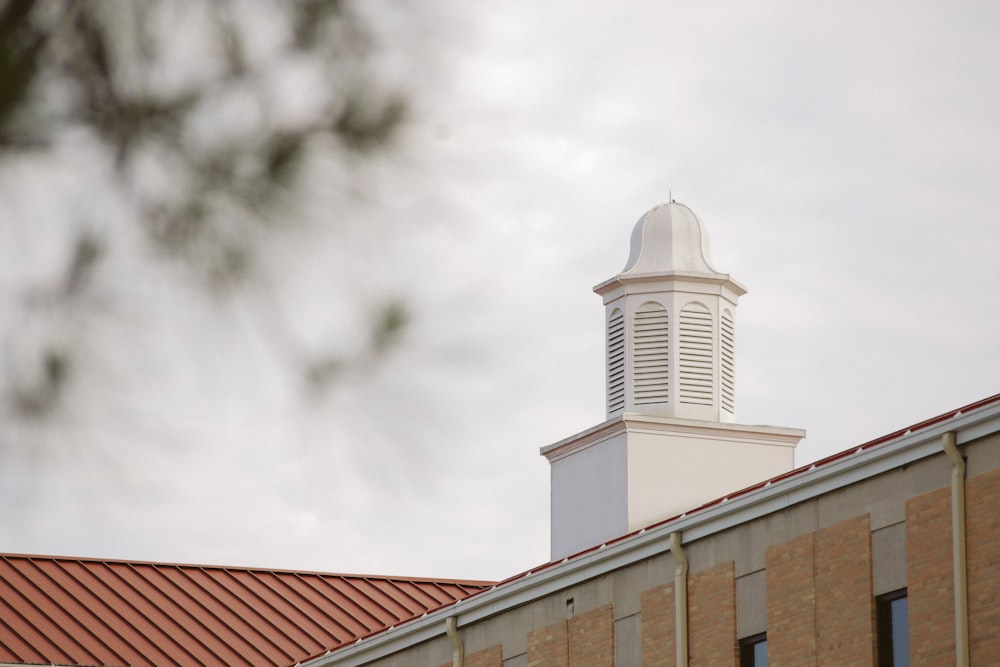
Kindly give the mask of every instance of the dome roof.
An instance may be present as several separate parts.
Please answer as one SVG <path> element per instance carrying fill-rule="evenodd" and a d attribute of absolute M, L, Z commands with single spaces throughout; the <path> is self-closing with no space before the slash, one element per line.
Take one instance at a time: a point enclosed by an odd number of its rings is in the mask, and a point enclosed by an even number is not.
<path fill-rule="evenodd" d="M 669 202 L 657 206 L 648 211 L 637 221 L 631 236 L 630 256 L 621 274 L 672 273 L 676 272 L 710 274 L 720 273 L 712 267 L 707 233 L 695 213 L 685 205 L 675 202 Z"/>

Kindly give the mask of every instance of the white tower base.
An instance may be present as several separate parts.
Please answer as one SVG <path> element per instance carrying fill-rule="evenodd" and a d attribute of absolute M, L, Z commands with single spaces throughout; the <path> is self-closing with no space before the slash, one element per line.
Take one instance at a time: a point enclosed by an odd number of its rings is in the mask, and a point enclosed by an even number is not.
<path fill-rule="evenodd" d="M 540 450 L 551 465 L 551 558 L 556 560 L 696 508 L 705 503 L 793 469 L 793 449 L 806 434 L 802 429 L 767 426 L 756 426 L 663 417 L 626 413 Z"/>

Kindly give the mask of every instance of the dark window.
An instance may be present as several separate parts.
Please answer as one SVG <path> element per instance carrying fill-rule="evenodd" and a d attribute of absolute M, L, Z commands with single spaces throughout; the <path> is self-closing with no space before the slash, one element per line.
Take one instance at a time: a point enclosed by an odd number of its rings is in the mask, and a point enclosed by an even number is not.
<path fill-rule="evenodd" d="M 908 609 L 906 588 L 876 597 L 876 612 L 878 647 L 878 667 L 909 667 L 908 628 Z"/>
<path fill-rule="evenodd" d="M 767 667 L 768 663 L 767 652 L 767 642 L 766 633 L 760 633 L 740 640 L 740 667 Z"/>

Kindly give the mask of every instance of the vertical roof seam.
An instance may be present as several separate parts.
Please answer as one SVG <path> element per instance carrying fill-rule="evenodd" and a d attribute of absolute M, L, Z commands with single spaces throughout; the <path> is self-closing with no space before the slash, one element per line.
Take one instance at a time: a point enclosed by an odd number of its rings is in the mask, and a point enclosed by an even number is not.
<path fill-rule="evenodd" d="M 159 616 L 164 617 L 169 624 L 182 631 L 186 630 L 176 617 L 168 613 L 158 605 L 154 604 L 148 595 L 142 591 L 134 584 L 112 569 L 110 565 L 104 564 L 103 570 L 107 575 L 115 578 L 126 588 L 132 591 L 135 596 L 151 608 L 156 610 Z M 206 664 L 194 653 L 191 645 L 175 638 L 175 633 L 170 632 L 165 631 L 158 621 L 154 620 L 140 610 L 136 605 L 129 601 L 128 605 L 148 621 L 150 626 L 157 629 L 163 636 L 167 638 L 194 661 L 202 665 Z M 122 564 L 140 580 L 149 585 L 129 563 Z M 181 636 L 187 636 L 200 644 L 196 637 L 188 633 L 176 633 Z M 169 658 L 180 667 L 184 667 L 171 658 Z"/>
<path fill-rule="evenodd" d="M 219 608 L 230 612 L 233 618 L 238 620 L 252 632 L 255 636 L 260 638 L 260 642 L 270 645 L 274 650 L 290 659 L 294 658 L 276 642 L 254 624 L 234 609 L 232 605 L 228 604 L 206 586 L 194 578 L 191 573 L 196 571 L 204 575 L 207 581 L 215 584 L 237 601 L 242 608 L 252 613 L 262 620 L 267 621 L 259 612 L 201 568 L 177 567 L 176 571 L 218 604 Z M 267 655 L 252 642 L 241 635 L 231 624 L 224 622 L 218 614 L 212 613 L 212 615 L 263 657 L 268 660 Z"/>
<path fill-rule="evenodd" d="M 334 624 L 348 636 L 355 635 L 327 609 L 322 607 L 301 593 L 298 593 L 311 607 L 328 619 L 330 623 Z M 317 578 L 316 575 L 301 575 L 295 572 L 294 578 L 299 581 L 311 591 L 332 603 L 329 599 L 317 590 L 312 584 L 311 579 Z M 332 632 L 327 632 L 341 645 L 350 639 L 341 639 Z"/>
<path fill-rule="evenodd" d="M 400 622 L 402 619 L 376 600 L 366 592 L 361 590 L 360 587 L 353 583 L 353 579 L 349 580 L 345 578 L 344 583 L 359 594 L 362 597 L 394 619 L 396 623 Z M 365 578 L 359 578 L 358 581 L 363 581 L 370 586 L 376 587 Z M 389 624 L 380 621 L 381 626 L 386 628 Z M 372 618 L 376 618 L 372 613 Z"/>
<path fill-rule="evenodd" d="M 322 583 L 323 588 L 313 581 L 309 582 L 312 588 L 337 608 L 346 610 L 350 606 L 354 611 L 348 614 L 366 633 L 375 629 L 375 625 L 385 628 L 385 624 L 380 621 L 357 601 L 337 586 L 328 577 L 317 577 L 316 582 Z M 336 580 L 339 584 L 347 585 L 347 577 L 341 577 Z M 362 615 L 367 617 L 367 619 L 358 618 Z M 359 636 L 356 631 L 353 636 Z"/>
<path fill-rule="evenodd" d="M 168 654 L 144 634 L 129 615 L 123 613 L 115 606 L 121 606 L 131 611 L 136 619 L 143 618 L 149 626 L 160 630 L 156 624 L 98 576 L 81 561 L 77 560 L 72 562 L 80 567 L 80 571 L 85 573 L 94 581 L 108 590 L 111 594 L 109 599 L 102 598 L 87 584 L 66 566 L 63 561 L 58 561 L 58 566 L 67 576 L 101 603 L 125 625 L 134 630 L 137 636 L 142 637 L 153 650 L 169 660 Z M 134 642 L 126 642 L 139 655 L 153 664 L 157 664 L 157 661 L 152 659 L 147 652 L 138 648 Z M 112 605 L 111 600 L 117 600 L 120 605 Z M 169 641 L 173 641 L 169 636 L 161 632 Z"/>
<path fill-rule="evenodd" d="M 223 626 L 230 629 L 215 613 L 189 592 L 175 582 L 167 575 L 165 571 L 179 572 L 181 576 L 185 576 L 180 567 L 169 565 L 160 567 L 153 565 L 151 571 L 156 572 L 160 578 L 175 590 L 179 595 L 183 596 L 193 605 L 198 607 L 207 615 L 215 619 Z M 227 648 L 235 655 L 246 660 L 242 653 L 211 626 L 203 621 L 201 616 L 192 614 L 185 604 L 184 610 L 200 628 L 216 639 L 218 643 Z M 218 651 L 209 647 L 211 652 L 224 662 L 229 662 Z M 252 645 L 247 642 L 242 642 L 266 659 L 267 657 Z M 176 600 L 173 596 L 169 596 L 172 600 Z"/>
<path fill-rule="evenodd" d="M 301 631 L 301 627 L 297 626 L 288 616 L 276 608 L 269 602 L 263 598 L 260 594 L 234 575 L 233 571 L 223 568 L 223 571 L 227 574 L 228 580 L 265 606 L 277 616 L 280 616 L 290 626 L 295 627 Z M 267 616 L 263 615 L 258 612 L 258 616 L 266 623 L 278 633 L 282 635 L 289 643 L 303 650 L 306 650 L 297 639 L 293 637 Z M 260 583 L 259 578 L 255 577 L 251 571 L 247 570 L 242 570 L 241 572 L 250 576 L 253 581 Z"/>
<path fill-rule="evenodd" d="M 8 587 L 14 594 L 25 602 L 37 615 L 40 619 L 44 619 L 50 627 L 49 631 L 55 632 L 63 636 L 83 654 L 91 658 L 95 661 L 99 661 L 98 657 L 92 655 L 73 635 L 66 630 L 31 598 L 27 596 L 0 572 L 0 581 Z M 15 610 L 15 614 L 29 626 L 35 629 L 45 640 L 57 654 L 65 656 L 69 662 L 78 662 L 71 653 L 67 652 L 68 647 L 64 647 L 54 642 L 47 633 L 42 633 L 37 623 L 33 622 L 20 611 Z M 29 579 L 15 567 L 11 570 L 20 576 L 36 591 L 47 598 L 49 597 Z M 39 649 L 39 654 L 54 664 L 50 655 L 43 653 Z"/>
<path fill-rule="evenodd" d="M 219 643 L 223 643 L 209 627 L 202 622 L 200 618 L 193 614 L 187 606 L 182 604 L 168 593 L 163 586 L 153 582 L 152 578 L 142 570 L 148 570 L 155 573 L 162 581 L 173 583 L 160 570 L 156 564 L 142 566 L 141 568 L 129 567 L 180 612 L 182 617 L 186 617 L 187 625 L 182 625 L 190 637 L 196 641 L 206 652 L 224 664 L 228 662 L 225 656 L 220 654 L 217 647 L 213 647 L 205 635 L 215 638 Z M 191 602 L 201 607 L 187 592 L 178 587 L 174 586 L 177 591 Z M 182 619 L 175 616 L 171 616 L 181 625 Z M 239 656 L 238 652 L 232 651 L 235 655 Z M 199 628 L 202 632 L 196 632 Z"/>
<path fill-rule="evenodd" d="M 321 633 L 325 632 L 322 626 L 311 617 L 300 610 L 285 594 L 278 590 L 271 582 L 271 580 L 276 580 L 281 583 L 284 588 L 290 588 L 283 582 L 278 574 L 273 572 L 268 573 L 267 580 L 252 571 L 249 575 L 254 578 L 291 608 L 296 611 Z M 306 631 L 301 624 L 295 624 L 288 614 L 282 613 L 282 616 L 294 624 L 301 629 L 303 634 L 312 639 L 320 646 L 323 646 L 323 642 L 316 640 L 315 632 L 311 633 Z"/>
<path fill-rule="evenodd" d="M 44 657 L 44 654 L 37 650 L 31 642 L 5 621 L 3 616 L 0 616 L 0 628 L 6 628 L 10 631 L 10 636 L 16 638 L 28 649 Z M 14 614 L 22 618 L 30 628 L 30 623 L 23 619 L 17 609 L 10 606 L 7 601 L 0 597 L 0 604 L 8 609 Z M 0 640 L 0 645 L 9 651 L 10 654 L 16 657 L 23 662 L 27 661 L 6 643 Z"/>
<path fill-rule="evenodd" d="M 24 560 L 56 588 L 64 593 L 65 597 L 73 602 L 79 608 L 79 612 L 68 610 L 50 595 L 46 594 L 53 605 L 60 609 L 68 616 L 76 622 L 76 627 L 82 632 L 86 633 L 108 653 L 123 664 L 128 664 L 129 660 L 106 642 L 87 625 L 79 622 L 79 613 L 81 612 L 93 618 L 101 627 L 122 639 L 104 620 L 101 616 L 88 609 L 77 597 L 58 582 L 36 562 L 36 559 L 29 558 Z M 88 650 L 98 662 L 105 662 L 102 658 Z"/>

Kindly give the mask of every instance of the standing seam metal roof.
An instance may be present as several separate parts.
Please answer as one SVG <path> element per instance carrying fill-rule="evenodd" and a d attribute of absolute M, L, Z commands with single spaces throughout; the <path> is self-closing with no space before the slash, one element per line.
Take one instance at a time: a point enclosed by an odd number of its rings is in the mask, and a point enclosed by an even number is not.
<path fill-rule="evenodd" d="M 292 665 L 310 656 L 338 648 L 468 597 L 492 586 L 494 582 L 400 578 L 61 557 L 0 554 L 0 663 L 53 665 L 170 665 L 237 666 Z"/>

